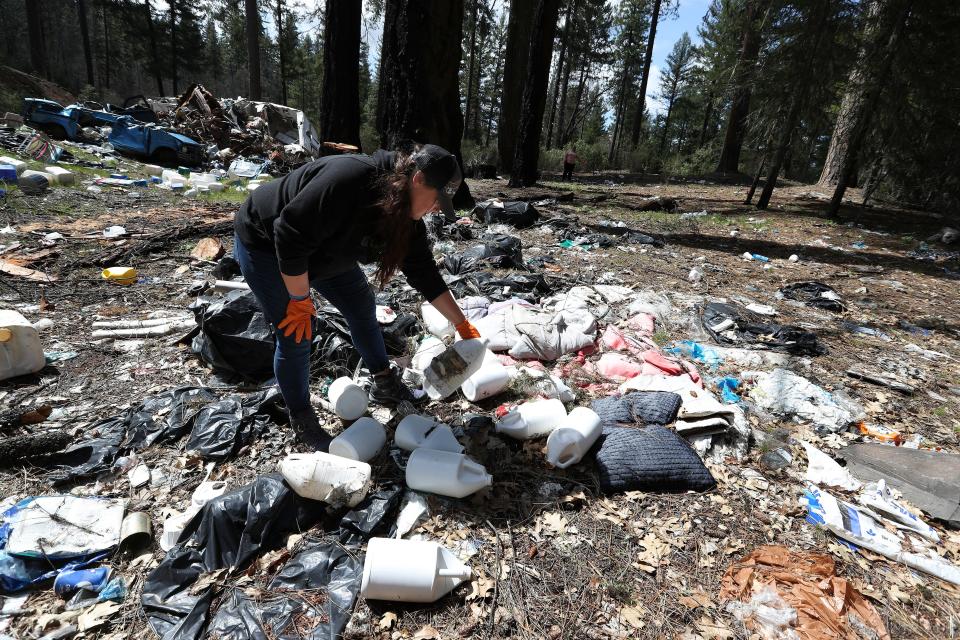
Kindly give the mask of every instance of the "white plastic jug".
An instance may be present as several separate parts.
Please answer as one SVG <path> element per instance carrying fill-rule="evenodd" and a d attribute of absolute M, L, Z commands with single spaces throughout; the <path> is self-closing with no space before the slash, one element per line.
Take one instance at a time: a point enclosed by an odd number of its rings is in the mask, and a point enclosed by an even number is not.
<path fill-rule="evenodd" d="M 454 325 L 434 307 L 429 302 L 424 302 L 421 306 L 421 316 L 425 326 L 430 333 L 441 339 L 454 336 L 456 332 Z"/>
<path fill-rule="evenodd" d="M 0 380 L 35 373 L 43 369 L 46 363 L 38 332 L 30 322 L 19 312 L 12 310 L 0 310 Z"/>
<path fill-rule="evenodd" d="M 279 463 L 279 470 L 287 482 L 298 495 L 305 498 L 327 502 L 333 506 L 356 506 L 366 495 L 371 485 L 371 468 L 367 463 L 321 452 L 290 454 Z"/>
<path fill-rule="evenodd" d="M 395 442 L 400 448 L 410 451 L 420 448 L 424 448 L 459 453 L 463 453 L 463 447 L 456 438 L 449 426 L 427 416 L 411 414 L 402 419 L 397 426 L 395 433 Z"/>
<path fill-rule="evenodd" d="M 599 417 L 592 409 L 585 407 L 576 407 L 571 411 L 563 422 L 549 436 L 547 440 L 547 460 L 554 466 L 561 469 L 567 468 L 581 461 L 587 452 L 600 436 L 602 431 L 601 421 Z"/>
<path fill-rule="evenodd" d="M 386 442 L 386 433 L 382 424 L 371 417 L 361 417 L 331 441 L 329 447 L 329 454 L 359 461 L 366 462 L 374 458 Z"/>
<path fill-rule="evenodd" d="M 194 491 L 191 498 L 191 504 L 199 508 L 203 506 L 211 500 L 225 493 L 227 489 L 227 483 L 223 481 L 208 481 L 202 482 Z"/>
<path fill-rule="evenodd" d="M 496 431 L 517 439 L 530 439 L 549 434 L 563 422 L 567 416 L 563 403 L 558 399 L 548 399 L 525 403 L 507 413 L 496 425 Z"/>
<path fill-rule="evenodd" d="M 436 400 L 444 399 L 459 389 L 463 382 L 479 370 L 482 364 L 486 346 L 482 339 L 467 339 L 456 343 L 434 358 L 424 372 L 425 381 L 423 387 L 431 399 Z"/>
<path fill-rule="evenodd" d="M 411 455 L 406 466 L 406 483 L 412 489 L 457 498 L 462 498 L 492 484 L 492 477 L 486 471 L 485 467 L 461 454 L 418 447 Z"/>
<path fill-rule="evenodd" d="M 368 543 L 363 570 L 360 592 L 367 599 L 422 603 L 434 602 L 471 577 L 471 569 L 458 560 L 452 552 L 435 542 L 384 538 L 371 538 Z"/>
<path fill-rule="evenodd" d="M 484 360 L 479 370 L 464 381 L 461 387 L 463 393 L 467 400 L 474 402 L 497 395 L 508 387 L 511 379 L 510 370 L 498 361 Z"/>
<path fill-rule="evenodd" d="M 431 335 L 424 338 L 418 347 L 411 361 L 411 368 L 418 372 L 423 372 L 430 363 L 434 357 L 445 351 L 446 347 L 442 340 Z"/>
<path fill-rule="evenodd" d="M 340 377 L 333 381 L 328 388 L 327 398 L 335 413 L 340 417 L 346 420 L 355 420 L 364 414 L 368 405 L 368 394 L 349 377 Z"/>

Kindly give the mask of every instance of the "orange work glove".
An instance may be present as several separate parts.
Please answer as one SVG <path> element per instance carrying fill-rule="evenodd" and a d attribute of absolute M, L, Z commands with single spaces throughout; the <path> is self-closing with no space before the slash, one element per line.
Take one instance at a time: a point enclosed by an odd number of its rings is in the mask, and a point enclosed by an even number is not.
<path fill-rule="evenodd" d="M 278 325 L 278 329 L 283 331 L 284 336 L 289 337 L 295 334 L 295 342 L 299 344 L 304 337 L 309 341 L 312 339 L 312 319 L 316 314 L 312 299 L 308 297 L 303 300 L 289 299 L 285 317 Z"/>
<path fill-rule="evenodd" d="M 465 319 L 462 323 L 456 325 L 456 330 L 462 339 L 481 338 L 480 334 L 476 327 L 470 323 L 470 321 Z"/>

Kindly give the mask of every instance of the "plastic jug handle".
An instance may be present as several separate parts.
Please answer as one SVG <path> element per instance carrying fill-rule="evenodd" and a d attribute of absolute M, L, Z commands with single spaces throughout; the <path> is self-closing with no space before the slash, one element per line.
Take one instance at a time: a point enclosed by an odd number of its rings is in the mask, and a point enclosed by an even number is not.
<path fill-rule="evenodd" d="M 466 579 L 471 577 L 472 573 L 470 567 L 464 567 L 460 568 L 442 568 L 438 570 L 437 575 L 441 577 L 452 577 Z"/>

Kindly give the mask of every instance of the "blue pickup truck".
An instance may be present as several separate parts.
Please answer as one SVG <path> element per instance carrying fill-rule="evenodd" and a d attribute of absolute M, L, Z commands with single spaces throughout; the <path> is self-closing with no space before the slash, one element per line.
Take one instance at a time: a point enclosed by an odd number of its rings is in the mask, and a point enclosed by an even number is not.
<path fill-rule="evenodd" d="M 159 128 L 154 124 L 139 122 L 129 115 L 93 109 L 77 104 L 64 107 L 54 101 L 38 99 L 24 99 L 22 113 L 25 123 L 43 131 L 57 139 L 83 141 L 83 127 L 112 127 L 108 140 L 118 152 L 164 166 L 200 166 L 204 158 L 204 150 L 202 146 L 188 137 Z"/>

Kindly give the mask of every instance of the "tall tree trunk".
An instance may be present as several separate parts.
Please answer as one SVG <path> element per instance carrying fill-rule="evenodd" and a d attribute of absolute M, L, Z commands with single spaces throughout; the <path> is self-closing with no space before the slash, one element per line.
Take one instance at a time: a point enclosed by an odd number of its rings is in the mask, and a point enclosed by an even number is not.
<path fill-rule="evenodd" d="M 661 0 L 654 0 L 654 5 L 652 11 L 650 28 L 644 60 L 644 65 L 642 73 L 635 120 L 633 125 L 631 139 L 631 144 L 634 149 L 639 145 L 639 141 L 645 108 L 645 96 L 648 82 L 653 50 L 661 4 Z"/>
<path fill-rule="evenodd" d="M 781 127 L 780 135 L 765 184 L 757 203 L 757 209 L 766 209 L 768 205 L 798 122 L 805 96 L 813 77 L 811 65 L 803 66 L 789 93 L 790 106 L 786 118 Z M 802 35 L 810 44 L 809 52 L 817 51 L 822 41 L 832 0 L 817 0 L 812 10 L 812 15 L 806 19 L 806 28 Z"/>
<path fill-rule="evenodd" d="M 563 33 L 561 39 L 561 45 L 558 57 L 555 75 L 554 92 L 552 100 L 546 135 L 546 148 L 550 149 L 552 146 L 555 118 L 558 110 L 562 111 L 562 107 L 558 107 L 558 101 L 561 91 L 561 77 L 563 72 L 566 54 L 570 37 L 571 25 L 572 21 L 571 16 L 572 11 L 575 11 L 575 0 L 568 0 L 565 15 L 565 23 Z M 567 72 L 567 77 L 569 77 L 569 68 Z"/>
<path fill-rule="evenodd" d="M 165 96 L 161 69 L 153 21 L 151 0 L 145 0 L 146 18 L 152 61 L 152 70 L 157 86 L 158 96 Z"/>
<path fill-rule="evenodd" d="M 572 71 L 572 61 L 568 60 L 564 71 L 560 97 L 560 101 L 558 109 L 557 134 L 557 146 L 561 146 L 564 142 L 562 141 L 564 128 L 563 127 L 566 116 L 567 104 L 567 97 L 569 90 L 569 82 Z"/>
<path fill-rule="evenodd" d="M 577 92 L 570 118 L 563 126 L 559 131 L 559 136 L 557 146 L 561 148 L 572 138 L 576 127 L 576 123 L 582 100 L 587 72 L 589 65 L 584 65 L 580 70 L 580 75 L 578 83 Z"/>
<path fill-rule="evenodd" d="M 536 1 L 511 1 L 507 30 L 507 40 L 504 61 L 502 91 L 500 105 L 500 117 L 498 125 L 498 154 L 501 170 L 509 174 L 512 170 L 525 79 L 527 75 L 528 55 Z"/>
<path fill-rule="evenodd" d="M 275 12 L 276 16 L 277 39 L 281 93 L 281 104 L 287 105 L 287 96 L 286 61 L 283 28 L 283 9 L 284 7 L 283 0 L 277 0 Z"/>
<path fill-rule="evenodd" d="M 612 164 L 614 158 L 616 153 L 619 141 L 622 135 L 622 128 L 624 119 L 624 115 L 626 94 L 629 78 L 630 67 L 625 56 L 615 117 L 615 123 L 610 148 L 608 154 L 608 164 Z M 632 49 L 632 38 L 628 35 L 626 50 Z"/>
<path fill-rule="evenodd" d="M 257 0 L 245 0 L 246 28 L 246 35 L 249 81 L 249 98 L 258 101 L 262 99 L 262 89 L 260 67 L 260 17 Z"/>
<path fill-rule="evenodd" d="M 710 120 L 713 114 L 713 105 L 714 99 L 712 91 L 708 95 L 705 109 L 704 118 L 701 129 L 699 139 L 699 146 L 703 146 L 706 141 L 706 135 Z"/>
<path fill-rule="evenodd" d="M 716 171 L 720 173 L 737 173 L 739 169 L 739 161 L 746 128 L 746 122 L 750 112 L 751 91 L 754 69 L 762 40 L 762 18 L 766 12 L 771 0 L 748 0 L 745 10 L 744 29 L 738 59 L 734 73 L 733 86 L 734 91 L 724 136 L 724 142 Z"/>
<path fill-rule="evenodd" d="M 359 72 L 362 8 L 362 0 L 326 0 L 323 51 L 324 74 L 321 98 L 319 130 L 322 140 L 348 143 L 360 146 L 360 136 Z"/>
<path fill-rule="evenodd" d="M 174 95 L 179 95 L 178 74 L 178 56 L 177 25 L 177 2 L 180 0 L 169 0 L 170 29 L 171 33 L 171 71 L 172 89 Z"/>
<path fill-rule="evenodd" d="M 36 74 L 44 77 L 48 77 L 48 68 L 46 54 L 46 49 L 43 31 L 43 20 L 42 3 L 35 0 L 24 0 L 28 29 L 30 60 L 32 71 Z"/>
<path fill-rule="evenodd" d="M 494 77 L 494 89 L 487 118 L 485 146 L 489 146 L 491 137 L 493 121 L 494 105 L 500 102 L 495 98 L 500 94 L 501 88 L 503 53 L 503 47 L 497 47 L 497 58 Z"/>
<path fill-rule="evenodd" d="M 832 216 L 838 208 L 847 185 L 855 185 L 856 162 L 870 122 L 874 107 L 889 74 L 892 61 L 909 12 L 909 3 L 904 0 L 873 0 L 868 8 L 864 43 L 857 61 L 850 73 L 822 172 L 817 187 L 835 187 L 839 194 L 835 194 L 830 210 Z"/>
<path fill-rule="evenodd" d="M 463 0 L 386 0 L 384 14 L 384 35 L 381 51 L 376 121 L 382 147 L 388 149 L 409 148 L 412 142 L 437 144 L 455 154 L 462 167 L 461 142 L 463 123 L 459 98 L 459 73 L 463 15 Z M 454 198 L 456 208 L 470 208 L 474 202 L 465 179 Z"/>
<path fill-rule="evenodd" d="M 104 86 L 109 88 L 111 83 L 110 74 L 110 70 L 112 62 L 110 52 L 110 36 L 108 28 L 108 11 L 106 6 L 102 6 L 101 11 L 104 45 Z M 173 4 L 171 1 L 171 11 Z"/>
<path fill-rule="evenodd" d="M 538 176 L 539 147 L 555 30 L 559 12 L 559 0 L 537 0 L 528 55 L 527 74 L 524 88 L 517 142 L 514 157 L 513 170 L 509 184 L 512 187 L 533 186 Z"/>
<path fill-rule="evenodd" d="M 89 33 L 89 28 L 87 20 L 86 0 L 77 0 L 77 5 L 78 19 L 81 33 L 81 37 L 84 54 L 86 72 L 87 76 L 87 84 L 94 87 L 95 83 L 93 60 L 91 49 Z"/>
<path fill-rule="evenodd" d="M 666 140 L 668 134 L 672 111 L 674 105 L 676 100 L 678 81 L 676 78 L 672 86 L 668 101 L 668 107 L 665 116 L 659 147 L 659 153 L 663 153 Z"/>
<path fill-rule="evenodd" d="M 471 29 L 466 94 L 466 98 L 464 120 L 464 128 L 465 138 L 471 130 L 471 120 L 474 97 L 473 90 L 473 79 L 476 68 L 476 44 L 478 25 L 478 10 L 479 0 L 473 0 L 471 10 Z"/>

